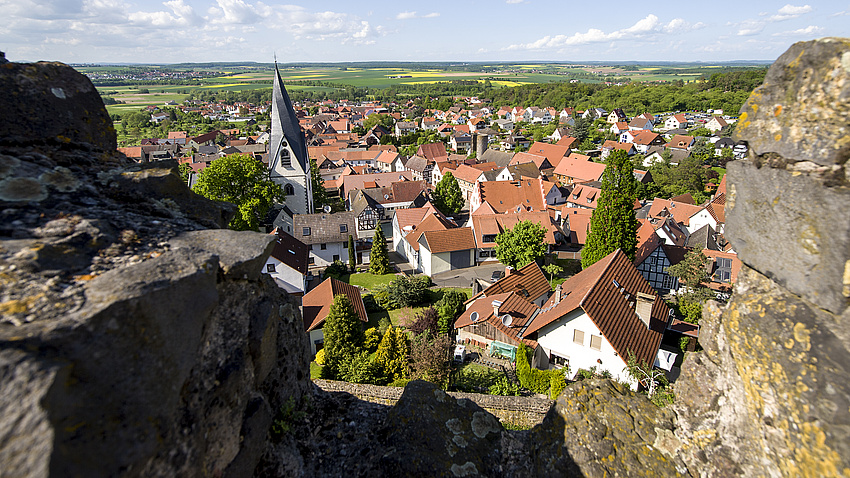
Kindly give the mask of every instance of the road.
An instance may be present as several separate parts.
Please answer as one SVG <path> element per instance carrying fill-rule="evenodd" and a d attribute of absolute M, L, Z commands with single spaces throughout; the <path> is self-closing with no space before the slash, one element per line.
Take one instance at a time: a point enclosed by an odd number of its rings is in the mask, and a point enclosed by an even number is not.
<path fill-rule="evenodd" d="M 502 263 L 495 262 L 487 262 L 481 265 L 434 274 L 431 278 L 434 285 L 441 287 L 467 288 L 471 287 L 473 279 L 479 279 L 488 284 L 490 283 L 492 273 L 497 270 L 504 271 L 505 267 Z"/>

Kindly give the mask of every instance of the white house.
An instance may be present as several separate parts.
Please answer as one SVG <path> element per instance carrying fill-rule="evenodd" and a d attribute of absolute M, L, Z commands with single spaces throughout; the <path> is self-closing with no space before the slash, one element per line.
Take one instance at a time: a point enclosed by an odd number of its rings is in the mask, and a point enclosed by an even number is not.
<path fill-rule="evenodd" d="M 357 235 L 355 224 L 355 214 L 351 212 L 339 212 L 332 214 L 322 213 L 306 215 L 295 215 L 293 221 L 294 225 L 293 236 L 308 246 L 309 250 L 308 263 L 310 267 L 325 267 L 337 260 L 347 262 L 349 256 L 348 249 L 348 238 L 351 234 L 356 241 Z"/>
<path fill-rule="evenodd" d="M 299 296 L 303 295 L 307 289 L 308 258 L 309 254 L 308 247 L 304 244 L 285 232 L 278 230 L 276 233 L 277 239 L 273 249 L 264 266 L 262 272 L 271 276 L 277 285 L 292 295 Z"/>

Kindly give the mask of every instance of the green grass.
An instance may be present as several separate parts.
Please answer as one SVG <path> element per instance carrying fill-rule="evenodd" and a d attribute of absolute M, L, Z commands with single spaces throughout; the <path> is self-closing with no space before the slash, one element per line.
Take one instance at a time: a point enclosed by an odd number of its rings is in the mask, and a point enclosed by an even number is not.
<path fill-rule="evenodd" d="M 347 283 L 365 288 L 369 290 L 372 290 L 378 286 L 390 283 L 397 275 L 393 273 L 381 275 L 374 275 L 370 273 L 357 273 L 344 276 L 339 280 Z"/>
<path fill-rule="evenodd" d="M 718 177 L 716 181 L 718 184 L 720 181 L 726 173 L 726 169 L 719 167 L 713 167 L 710 169 L 716 172 L 717 172 L 719 176 Z"/>
<path fill-rule="evenodd" d="M 321 375 L 321 372 L 322 366 L 318 365 L 314 360 L 310 364 L 310 373 L 311 379 L 314 379 L 321 378 L 320 373 Z"/>

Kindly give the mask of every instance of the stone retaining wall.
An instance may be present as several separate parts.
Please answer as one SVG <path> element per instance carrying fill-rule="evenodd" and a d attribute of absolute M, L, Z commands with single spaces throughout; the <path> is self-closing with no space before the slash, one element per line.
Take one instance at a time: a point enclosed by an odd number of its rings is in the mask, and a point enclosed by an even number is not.
<path fill-rule="evenodd" d="M 467 399 L 478 405 L 502 420 L 523 428 L 529 428 L 542 422 L 545 416 L 553 404 L 553 400 L 531 397 L 502 396 L 459 392 L 448 392 L 449 395 L 457 399 Z M 362 400 L 390 406 L 394 405 L 402 395 L 404 388 L 398 387 L 390 387 L 316 379 L 312 381 L 324 391 L 333 392 L 347 392 Z"/>

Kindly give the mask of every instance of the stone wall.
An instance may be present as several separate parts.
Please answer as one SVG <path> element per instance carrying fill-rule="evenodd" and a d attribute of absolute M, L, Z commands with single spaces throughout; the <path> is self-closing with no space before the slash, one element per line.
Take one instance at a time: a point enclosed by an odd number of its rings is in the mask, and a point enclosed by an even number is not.
<path fill-rule="evenodd" d="M 446 393 L 456 399 L 466 399 L 471 401 L 503 421 L 522 428 L 528 428 L 541 423 L 554 403 L 554 400 L 531 397 L 500 396 L 484 394 L 453 392 Z M 362 400 L 389 406 L 395 405 L 401 397 L 404 389 L 399 387 L 389 387 L 325 380 L 314 380 L 315 384 L 321 389 L 328 392 L 346 392 Z"/>

